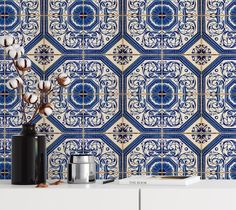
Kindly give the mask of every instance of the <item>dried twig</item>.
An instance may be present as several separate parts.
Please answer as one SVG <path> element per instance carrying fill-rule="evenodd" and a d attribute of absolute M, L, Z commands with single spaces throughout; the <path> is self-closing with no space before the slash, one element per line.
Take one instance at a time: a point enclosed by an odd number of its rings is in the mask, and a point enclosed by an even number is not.
<path fill-rule="evenodd" d="M 37 188 L 48 188 L 48 185 L 45 183 L 39 183 L 41 184 L 37 184 L 36 187 Z"/>
<path fill-rule="evenodd" d="M 52 183 L 49 184 L 51 185 L 59 185 L 65 182 L 62 182 L 64 181 L 59 180 Z"/>
<path fill-rule="evenodd" d="M 27 118 L 25 108 L 25 104 L 23 98 L 24 92 L 24 88 L 22 84 L 19 89 L 20 94 L 21 98 L 21 103 L 23 115 L 24 120 L 23 118 L 24 123 L 28 123 L 27 120 Z M 21 74 L 23 75 L 21 75 L 19 70 L 16 64 L 16 62 L 13 58 L 13 63 L 17 73 L 19 77 L 22 77 L 20 78 L 24 79 L 24 72 Z"/>

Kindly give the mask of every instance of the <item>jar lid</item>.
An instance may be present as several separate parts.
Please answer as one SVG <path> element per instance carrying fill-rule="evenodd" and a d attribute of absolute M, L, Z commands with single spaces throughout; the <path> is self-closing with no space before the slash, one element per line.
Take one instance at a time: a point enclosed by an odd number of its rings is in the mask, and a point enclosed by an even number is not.
<path fill-rule="evenodd" d="M 74 154 L 70 156 L 70 163 L 94 163 L 95 161 L 94 156 L 90 154 Z"/>

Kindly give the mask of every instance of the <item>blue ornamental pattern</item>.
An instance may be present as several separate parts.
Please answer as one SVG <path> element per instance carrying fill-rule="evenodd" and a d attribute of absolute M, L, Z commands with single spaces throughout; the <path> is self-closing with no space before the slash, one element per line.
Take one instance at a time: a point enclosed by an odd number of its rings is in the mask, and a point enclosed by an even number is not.
<path fill-rule="evenodd" d="M 119 36 L 121 24 L 119 15 L 121 14 L 120 8 L 121 6 L 119 1 L 115 0 L 94 0 L 79 1 L 66 0 L 68 1 L 62 0 L 55 1 L 53 0 L 48 0 L 48 14 L 51 14 L 47 18 L 48 23 L 48 27 L 47 31 L 53 40 L 52 41 L 60 44 L 64 47 L 63 51 L 68 52 L 77 52 L 83 50 L 99 50 L 99 53 L 105 47 L 111 43 Z"/>
<path fill-rule="evenodd" d="M 235 150 L 236 108 L 236 0 L 85 0 L 81 1 L 67 0 L 0 0 L 0 35 L 11 34 L 16 38 L 16 42 L 25 46 L 26 54 L 32 61 L 32 71 L 26 73 L 25 78 L 30 86 L 29 92 L 36 91 L 38 79 L 54 80 L 58 73 L 66 72 L 72 80 L 67 90 L 62 88 L 55 89 L 49 96 L 55 106 L 53 115 L 45 120 L 39 114 L 35 119 L 38 132 L 47 135 L 48 172 L 49 178 L 66 178 L 67 162 L 70 154 L 83 152 L 93 154 L 96 158 L 98 178 L 118 177 L 120 178 L 136 174 L 173 175 L 200 175 L 204 178 L 215 179 L 236 179 L 236 154 Z M 6 82 L 17 75 L 14 68 L 5 52 L 0 48 L 0 179 L 11 179 L 11 136 L 21 131 L 21 112 L 18 92 L 7 88 Z M 27 110 L 29 116 L 33 114 L 30 105 Z"/>
<path fill-rule="evenodd" d="M 214 123 L 214 121 L 221 131 L 228 130 L 235 130 L 236 120 L 235 109 L 236 101 L 236 97 L 235 92 L 236 94 L 235 78 L 236 62 L 234 59 L 226 60 L 222 60 L 212 71 L 207 74 L 205 82 L 205 91 L 207 95 L 204 100 L 205 104 L 204 104 L 207 117 Z"/>
<path fill-rule="evenodd" d="M 18 24 L 16 23 L 19 22 L 19 18 L 20 12 L 19 7 L 18 7 L 13 3 L 15 2 L 9 2 L 6 6 L 4 1 L 3 0 L 0 4 L 0 14 L 2 14 L 6 13 L 7 14 L 6 18 L 5 16 L 1 16 L 0 23 L 2 31 L 4 27 L 8 30 Z"/>
<path fill-rule="evenodd" d="M 154 58 L 151 60 L 149 59 L 145 60 L 138 66 L 129 71 L 126 82 L 127 87 L 127 98 L 126 100 L 127 118 L 132 119 L 137 126 L 147 128 L 147 130 L 156 130 L 162 128 L 169 128 L 178 130 L 188 121 L 190 121 L 198 112 L 198 105 L 199 103 L 197 93 L 199 89 L 199 76 L 195 74 L 195 72 L 186 66 L 179 60 L 162 60 L 159 58 Z"/>
<path fill-rule="evenodd" d="M 139 47 L 145 50 L 179 50 L 187 43 L 194 40 L 194 37 L 198 35 L 199 26 L 198 17 L 198 11 L 197 0 L 164 1 L 160 0 L 156 1 L 139 0 L 141 1 L 131 0 L 126 0 L 126 10 L 127 14 L 126 19 L 127 24 L 126 27 L 126 34 L 128 39 L 132 39 L 132 42 L 138 43 Z"/>
<path fill-rule="evenodd" d="M 83 128 L 87 130 L 103 130 L 109 121 L 114 121 L 120 114 L 120 97 L 119 95 L 121 82 L 120 81 L 120 72 L 107 66 L 103 61 L 96 58 L 89 60 L 83 60 L 81 57 L 81 60 L 65 60 L 62 66 L 57 67 L 56 70 L 49 75 L 50 79 L 54 78 L 60 72 L 65 72 L 73 79 L 69 88 L 70 93 L 67 97 L 63 91 L 67 91 L 60 88 L 53 90 L 52 99 L 55 105 L 55 113 L 51 120 L 52 120 L 61 131 L 71 130 L 75 130 L 79 131 Z"/>
<path fill-rule="evenodd" d="M 236 170 L 236 148 L 235 135 L 222 135 L 216 139 L 215 143 L 211 145 L 211 147 L 204 151 L 203 150 L 203 155 L 204 161 L 203 166 L 205 167 L 206 175 L 207 176 L 211 179 L 235 179 Z"/>
<path fill-rule="evenodd" d="M 1 133 L 0 138 L 0 179 L 10 179 L 11 177 L 11 144 L 10 137 L 8 134 L 5 138 Z"/>
<path fill-rule="evenodd" d="M 208 15 L 204 18 L 206 37 L 214 46 L 220 50 L 235 50 L 236 44 L 236 31 L 235 33 L 236 25 L 236 18 L 235 20 L 236 8 L 235 1 L 225 0 L 219 0 L 215 1 L 205 0 L 206 11 L 204 12 Z"/>
<path fill-rule="evenodd" d="M 42 17 L 39 15 L 42 14 L 42 6 L 41 1 L 35 0 L 24 0 L 20 1 L 18 0 L 14 1 L 10 0 L 0 1 L 0 35 L 4 34 L 8 32 L 16 38 L 17 42 L 25 45 L 27 50 L 28 50 L 33 46 L 33 42 L 38 41 L 41 35 L 40 33 L 42 30 L 41 25 Z"/>
<path fill-rule="evenodd" d="M 131 146 L 125 150 L 125 156 L 126 172 L 128 175 L 133 174 L 141 174 L 145 173 L 159 175 L 197 175 L 199 170 L 200 164 L 199 166 L 200 161 L 198 157 L 200 150 L 195 147 L 188 146 L 189 144 L 188 140 L 182 137 L 172 136 L 166 136 L 162 139 L 158 134 L 156 137 L 152 136 L 143 136 L 136 139 L 136 144 Z"/>

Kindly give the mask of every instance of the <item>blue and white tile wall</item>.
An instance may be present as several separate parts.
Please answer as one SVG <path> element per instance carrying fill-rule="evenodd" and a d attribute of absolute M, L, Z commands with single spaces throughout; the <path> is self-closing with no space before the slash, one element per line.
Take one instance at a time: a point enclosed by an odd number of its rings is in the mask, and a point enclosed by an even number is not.
<path fill-rule="evenodd" d="M 66 166 L 69 155 L 76 152 L 90 152 L 96 156 L 98 177 L 105 178 L 110 176 L 125 177 L 134 174 L 200 175 L 204 178 L 213 179 L 236 179 L 236 0 L 0 0 L 0 34 L 10 33 L 17 38 L 18 42 L 24 45 L 28 56 L 33 62 L 32 71 L 26 75 L 29 83 L 34 83 L 38 78 L 51 79 L 59 72 L 66 72 L 73 79 L 67 93 L 56 90 L 50 95 L 55 103 L 54 115 L 46 119 L 37 116 L 37 131 L 47 134 L 48 172 L 50 178 L 66 178 Z M 3 51 L 0 52 L 0 179 L 9 179 L 11 167 L 11 136 L 20 131 L 21 115 L 18 93 L 7 89 L 6 81 L 14 75 L 14 69 Z"/>

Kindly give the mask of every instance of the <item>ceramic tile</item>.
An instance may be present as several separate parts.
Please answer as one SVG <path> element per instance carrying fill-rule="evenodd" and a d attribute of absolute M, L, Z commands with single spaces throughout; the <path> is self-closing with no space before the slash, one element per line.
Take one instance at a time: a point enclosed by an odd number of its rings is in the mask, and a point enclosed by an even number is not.
<path fill-rule="evenodd" d="M 0 179 L 10 179 L 11 177 L 11 135 L 7 134 L 9 135 L 0 134 L 0 177 L 1 177 Z"/>
<path fill-rule="evenodd" d="M 225 58 L 221 57 L 221 59 L 217 59 L 217 62 L 215 62 L 213 67 L 208 69 L 203 75 L 203 91 L 205 92 L 205 96 L 203 98 L 203 108 L 204 112 L 203 113 L 205 117 L 209 119 L 209 121 L 216 127 L 218 127 L 219 131 L 224 132 L 233 131 L 235 122 L 234 112 L 235 106 L 234 97 L 235 99 L 234 69 L 235 61 L 233 57 L 229 57 Z"/>
<path fill-rule="evenodd" d="M 125 30 L 125 37 L 134 45 L 138 45 L 137 47 L 144 52 L 152 52 L 159 53 L 162 49 L 170 53 L 174 53 L 188 47 L 188 44 L 192 42 L 200 35 L 199 30 L 200 23 L 197 15 L 200 5 L 198 1 L 194 0 L 190 2 L 183 3 L 178 1 L 143 1 L 125 0 L 125 11 L 127 15 L 125 18 L 126 27 Z"/>
<path fill-rule="evenodd" d="M 58 87 L 52 92 L 51 100 L 55 102 L 57 106 L 55 108 L 54 116 L 49 119 L 62 131 L 68 131 L 85 129 L 92 132 L 103 131 L 109 127 L 109 123 L 114 122 L 120 116 L 121 108 L 121 81 L 120 70 L 107 60 L 107 58 L 102 56 L 101 57 L 95 56 L 93 57 L 87 57 L 83 58 L 73 57 L 65 57 L 59 62 L 54 65 L 53 68 L 49 69 L 46 73 L 49 79 L 52 80 L 55 76 L 61 72 L 65 72 L 71 77 L 71 83 L 68 89 Z"/>
<path fill-rule="evenodd" d="M 234 14 L 235 0 L 227 0 L 223 2 L 220 3 L 222 4 L 215 4 L 210 0 L 203 0 L 202 2 L 204 11 L 204 15 L 209 16 L 214 14 L 216 16 L 220 15 L 223 16 L 229 15 L 228 16 L 232 15 L 233 16 Z M 217 3 L 220 1 L 216 2 Z"/>
<path fill-rule="evenodd" d="M 126 173 L 129 174 L 142 174 L 175 175 L 177 174 L 188 175 L 192 174 L 197 175 L 200 171 L 200 161 L 201 163 L 200 151 L 189 139 L 182 135 L 171 135 L 165 134 L 162 136 L 158 134 L 151 134 L 149 135 L 141 135 L 136 139 L 125 149 L 124 153 L 125 157 L 124 161 Z"/>
<path fill-rule="evenodd" d="M 61 56 L 61 52 L 52 44 L 47 40 L 48 39 L 42 38 L 27 54 L 28 56 L 35 65 L 40 69 L 45 72 L 49 68 L 58 60 L 59 60 Z"/>
<path fill-rule="evenodd" d="M 15 37 L 17 42 L 25 45 L 25 50 L 28 51 L 39 39 L 41 35 L 42 29 L 42 17 L 39 15 L 42 14 L 42 1 L 38 0 L 26 1 L 14 0 L 16 1 L 10 0 L 6 0 L 5 2 L 3 1 L 0 2 L 0 13 L 2 14 L 0 18 L 0 34 L 4 34 L 9 33 Z"/>
<path fill-rule="evenodd" d="M 41 118 L 37 123 L 36 127 L 36 131 L 40 134 L 46 135 L 46 146 L 48 147 L 52 144 L 53 144 L 55 140 L 59 138 L 62 133 L 49 119 L 45 118 Z"/>
<path fill-rule="evenodd" d="M 235 134 L 224 134 L 220 135 L 203 150 L 203 162 L 202 160 L 203 168 L 205 173 L 208 178 L 213 178 L 215 179 L 224 178 L 228 179 L 229 178 L 235 179 L 235 168 L 236 164 L 235 157 Z"/>
<path fill-rule="evenodd" d="M 226 8 L 225 9 L 224 11 L 223 8 L 216 9 L 218 8 L 216 7 L 211 9 L 213 10 L 209 10 L 209 14 L 203 18 L 204 31 L 203 36 L 208 42 L 213 47 L 217 50 L 222 52 L 229 53 L 235 53 L 235 33 L 235 28 L 236 24 L 234 19 L 235 19 L 234 11 L 235 9 L 235 2 L 229 1 L 227 1 L 221 5 Z M 226 12 L 225 14 L 221 14 L 222 11 Z M 208 4 L 212 7 L 215 7 L 211 4 Z M 231 4 L 228 2 L 232 2 Z M 225 5 L 227 4 L 228 6 Z"/>
<path fill-rule="evenodd" d="M 48 34 L 50 41 L 56 45 L 60 45 L 64 53 L 81 53 L 82 50 L 86 50 L 87 53 L 95 54 L 104 52 L 108 50 L 115 43 L 121 38 L 121 1 L 115 0 L 111 1 L 101 0 L 103 1 L 93 0 L 94 1 L 88 0 L 76 2 L 72 1 L 63 1 L 47 0 L 48 10 L 48 16 L 46 17 L 48 24 L 46 29 Z"/>
<path fill-rule="evenodd" d="M 122 117 L 107 130 L 105 134 L 118 146 L 123 150 L 128 146 L 130 145 L 130 143 L 140 135 L 140 131 L 132 124 L 126 119 L 127 118 Z"/>
<path fill-rule="evenodd" d="M 184 135 L 188 137 L 187 138 L 201 150 L 202 150 L 206 147 L 219 135 L 220 135 L 219 131 L 215 128 L 205 119 L 201 117 L 191 125 L 188 129 L 184 131 Z"/>
<path fill-rule="evenodd" d="M 26 74 L 25 79 L 30 87 L 26 91 L 35 92 L 37 81 L 43 79 L 54 81 L 59 73 L 65 72 L 71 77 L 71 85 L 67 88 L 61 88 L 54 82 L 55 90 L 48 96 L 55 106 L 53 115 L 46 119 L 37 114 L 37 132 L 47 135 L 48 167 L 48 175 L 49 179 L 67 178 L 67 159 L 71 153 L 88 152 L 95 155 L 97 164 L 97 178 L 122 177 L 138 174 L 146 174 L 177 175 L 198 174 L 207 179 L 232 179 L 236 177 L 234 156 L 236 115 L 235 61 L 236 1 L 186 0 L 83 0 L 79 1 L 67 0 L 0 0 L 0 34 L 11 34 L 16 38 L 16 42 L 25 46 L 26 56 L 32 60 L 32 71 Z M 12 135 L 20 132 L 21 114 L 19 95 L 16 91 L 9 90 L 6 86 L 6 82 L 17 75 L 6 53 L 0 49 L 0 131 L 3 135 L 0 140 L 0 179 L 10 179 L 10 140 Z M 27 115 L 32 115 L 32 107 L 27 107 Z"/>
<path fill-rule="evenodd" d="M 184 63 L 182 58 L 170 57 L 163 57 L 163 61 L 160 57 L 147 57 L 143 56 L 139 61 L 136 66 L 132 66 L 133 68 L 126 71 L 124 84 L 127 92 L 125 99 L 125 116 L 130 119 L 132 119 L 135 124 L 138 123 L 140 127 L 145 127 L 146 131 L 151 131 L 158 132 L 159 128 L 170 129 L 173 131 L 180 131 L 184 129 L 184 124 L 189 120 L 190 122 L 199 115 L 200 103 L 198 92 L 201 86 L 199 72 L 197 69 Z"/>

